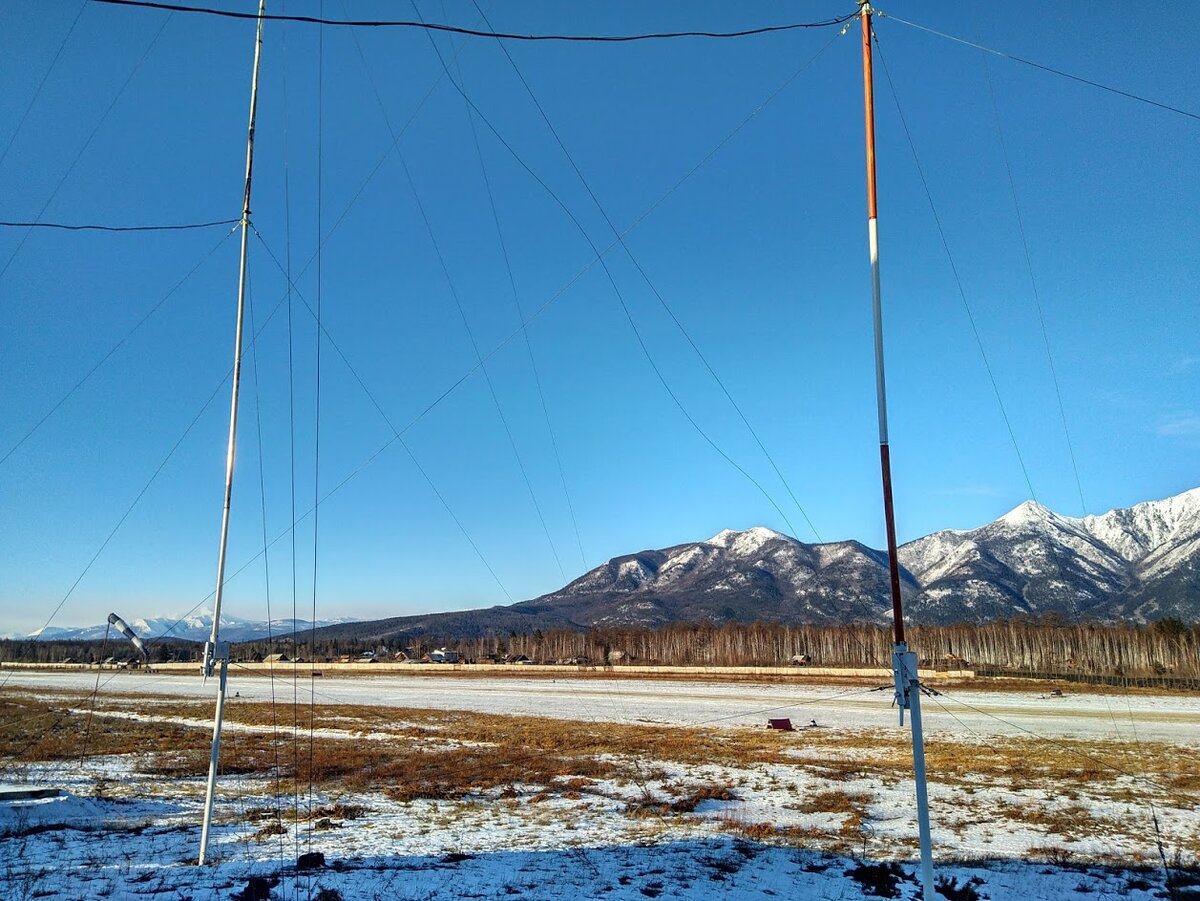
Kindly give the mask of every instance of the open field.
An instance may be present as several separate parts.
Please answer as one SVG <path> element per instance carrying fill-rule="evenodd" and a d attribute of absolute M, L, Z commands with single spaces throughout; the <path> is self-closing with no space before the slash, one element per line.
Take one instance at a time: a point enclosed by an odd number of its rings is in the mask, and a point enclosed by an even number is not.
<path fill-rule="evenodd" d="M 911 899 L 915 838 L 907 730 L 898 729 L 889 693 L 872 684 L 796 685 L 641 681 L 365 678 L 292 681 L 243 676 L 233 671 L 226 729 L 214 867 L 193 867 L 211 716 L 210 687 L 193 677 L 106 672 L 93 702 L 96 674 L 14 673 L 0 695 L 0 746 L 8 782 L 62 787 L 62 798 L 0 802 L 0 897 L 224 899 L 239 896 L 252 874 L 275 881 L 271 898 L 425 898 L 448 893 L 469 898 L 860 898 L 875 888 Z M 925 701 L 935 849 L 950 898 L 1008 899 L 1190 897 L 1200 845 L 1200 697 L 1074 694 L 1049 699 L 1039 685 L 997 692 L 955 687 Z M 315 873 L 296 873 L 296 856 L 310 848 L 325 853 L 329 866 Z M 788 733 L 761 728 L 769 715 L 818 725 Z"/>
<path fill-rule="evenodd" d="M 825 681 L 802 678 L 788 683 L 642 679 L 609 679 L 563 673 L 554 679 L 505 676 L 463 678 L 453 675 L 330 677 L 310 680 L 305 669 L 293 684 L 291 667 L 279 670 L 272 679 L 234 666 L 229 675 L 229 692 L 243 700 L 298 699 L 303 705 L 338 703 L 528 715 L 609 722 L 675 725 L 706 724 L 717 727 L 762 725 L 768 715 L 790 716 L 804 723 L 813 718 L 834 729 L 890 728 L 896 723 L 890 689 L 871 691 L 890 682 L 890 672 L 871 679 Z M 1170 694 L 1063 686 L 1064 697 L 1049 697 L 1052 684 L 971 682 L 936 686 L 941 695 L 925 700 L 926 730 L 932 736 L 972 731 L 987 736 L 1022 735 L 1022 729 L 1056 737 L 1090 737 L 1132 741 L 1135 737 L 1200 744 L 1200 694 L 1176 692 Z M 99 684 L 101 697 L 133 693 L 211 700 L 216 689 L 195 675 L 117 671 L 9 671 L 0 680 L 9 688 L 90 692 Z"/>

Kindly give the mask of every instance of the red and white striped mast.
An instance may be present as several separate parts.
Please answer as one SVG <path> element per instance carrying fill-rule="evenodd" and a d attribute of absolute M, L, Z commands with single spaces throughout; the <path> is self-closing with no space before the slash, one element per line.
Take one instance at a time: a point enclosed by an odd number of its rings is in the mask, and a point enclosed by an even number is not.
<path fill-rule="evenodd" d="M 859 0 L 862 34 L 869 259 L 871 271 L 874 344 L 880 459 L 894 630 L 893 663 L 896 701 L 902 726 L 905 708 L 910 712 L 923 894 L 925 901 L 934 901 L 934 884 L 920 697 L 916 654 L 909 651 L 905 639 L 893 498 L 887 408 L 878 237 L 872 54 L 872 8 L 867 0 Z"/>

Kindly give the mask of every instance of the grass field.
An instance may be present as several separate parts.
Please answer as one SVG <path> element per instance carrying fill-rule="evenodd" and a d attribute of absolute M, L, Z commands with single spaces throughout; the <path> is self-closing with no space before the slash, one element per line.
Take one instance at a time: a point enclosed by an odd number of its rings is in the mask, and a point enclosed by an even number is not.
<path fill-rule="evenodd" d="M 293 703 L 291 683 L 279 686 L 277 703 L 238 697 L 227 708 L 215 867 L 192 867 L 211 727 L 210 703 L 156 692 L 118 693 L 10 685 L 0 693 L 0 754 L 6 762 L 5 781 L 61 786 L 62 798 L 0 804 L 0 893 L 6 898 L 229 898 L 244 890 L 251 876 L 275 881 L 272 898 L 426 898 L 447 890 L 464 897 L 774 897 L 857 898 L 878 888 L 885 897 L 913 897 L 912 862 L 916 846 L 908 736 L 883 704 L 878 722 L 835 726 L 838 698 L 825 702 L 816 727 L 785 733 L 740 723 L 746 716 L 686 725 L 638 722 L 635 691 L 623 717 L 615 698 L 599 714 L 580 699 L 577 718 L 510 712 L 485 692 L 477 710 L 367 703 Z M 1025 731 L 932 729 L 927 751 L 938 871 L 950 898 L 1189 897 L 1200 850 L 1200 747 L 1186 728 L 1175 740 L 1141 734 L 1136 714 L 1175 709 L 1151 696 L 1131 695 L 1119 705 L 1100 695 L 1064 711 L 1062 725 L 1044 719 Z M 325 853 L 329 866 L 315 875 L 295 871 L 297 856 L 310 848 Z M 1088 709 L 1111 733 L 1077 722 Z M 852 689 L 826 685 L 829 697 Z M 368 694 L 373 680 L 354 680 Z"/>

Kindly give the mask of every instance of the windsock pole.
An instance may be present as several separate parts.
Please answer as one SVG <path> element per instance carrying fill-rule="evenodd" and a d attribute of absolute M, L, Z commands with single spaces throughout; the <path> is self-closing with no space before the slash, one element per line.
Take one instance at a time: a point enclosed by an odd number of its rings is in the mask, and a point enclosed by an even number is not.
<path fill-rule="evenodd" d="M 149 656 L 143 641 L 119 615 L 114 612 L 109 614 L 108 618 L 108 622 L 110 626 L 114 627 L 134 645 L 142 656 L 147 664 L 149 664 Z"/>

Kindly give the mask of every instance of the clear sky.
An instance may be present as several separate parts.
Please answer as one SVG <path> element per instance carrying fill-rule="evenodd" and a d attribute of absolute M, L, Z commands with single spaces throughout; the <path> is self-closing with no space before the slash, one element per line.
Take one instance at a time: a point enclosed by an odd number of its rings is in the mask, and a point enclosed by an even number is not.
<path fill-rule="evenodd" d="M 878 481 L 864 200 L 861 65 L 857 26 L 745 38 L 621 44 L 512 43 L 506 47 L 604 209 L 598 212 L 494 39 L 436 37 L 437 46 L 471 99 L 523 164 L 477 115 L 478 155 L 466 106 L 422 31 L 323 29 L 268 23 L 263 57 L 250 264 L 251 312 L 262 332 L 246 362 L 229 572 L 255 556 L 270 539 L 291 523 L 293 455 L 297 514 L 350 477 L 319 509 L 317 617 L 378 616 L 506 603 L 547 592 L 611 556 L 758 524 L 816 539 L 766 458 L 655 296 L 660 293 L 752 422 L 822 539 L 884 544 Z M 880 226 L 899 537 L 986 523 L 1031 495 L 1061 513 L 1082 514 L 988 88 L 990 76 L 1088 513 L 1177 493 L 1200 483 L 1199 122 L 992 56 L 883 18 L 876 29 L 1029 481 L 1014 450 L 884 76 L 877 63 Z M 220 516 L 238 245 L 226 227 L 168 233 L 0 232 L 0 455 L 7 452 L 126 335 L 130 336 L 0 467 L 0 631 L 36 629 L 68 593 L 55 625 L 186 612 L 212 591 Z M 9 0 L 0 10 L 0 220 L 114 224 L 185 223 L 236 218 L 240 210 L 253 23 L 63 0 Z M 881 1 L 883 11 L 1194 112 L 1197 59 L 1183 4 L 1048 4 Z M 744 27 L 841 15 L 848 3 L 505 3 L 483 8 L 494 28 L 520 32 L 619 33 Z M 525 166 L 551 188 L 601 249 L 614 241 L 605 216 L 629 236 L 604 258 L 650 354 L 690 417 L 765 489 L 779 509 L 697 434 L 655 376 L 603 271 L 586 240 Z M 330 342 L 321 346 L 319 486 L 315 486 L 316 304 L 326 329 L 394 426 L 403 428 L 455 383 L 457 387 L 404 434 L 411 451 L 499 579 L 493 577 L 407 454 L 377 410 Z M 268 614 L 262 560 L 229 582 L 227 612 L 252 619 Z M 285 535 L 269 553 L 271 615 L 292 614 L 292 541 Z M 295 594 L 302 617 L 313 609 L 313 518 L 296 528 Z M 326 16 L 411 17 L 407 3 L 328 1 Z M 431 230 L 480 351 L 500 405 L 521 458 L 518 464 L 429 235 Z M 474 4 L 420 3 L 427 20 L 482 26 Z M 497 234 L 497 218 L 524 315 L 549 304 L 514 341 L 520 318 Z M 529 359 L 537 363 L 564 484 Z M 77 587 L 71 588 L 128 509 L 129 513 Z M 317 13 L 318 3 L 292 0 L 287 13 Z M 272 254 L 294 274 L 292 299 Z"/>

